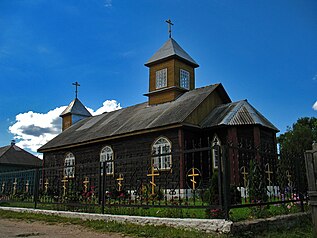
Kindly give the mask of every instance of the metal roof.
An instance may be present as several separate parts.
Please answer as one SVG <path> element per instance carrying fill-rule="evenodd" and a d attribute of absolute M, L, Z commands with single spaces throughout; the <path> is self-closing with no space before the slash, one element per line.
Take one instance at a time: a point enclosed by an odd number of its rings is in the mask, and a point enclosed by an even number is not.
<path fill-rule="evenodd" d="M 232 125 L 230 126 L 239 125 L 259 125 L 278 131 L 280 131 L 259 112 L 245 100 L 241 100 L 243 101 L 234 102 L 226 104 L 221 105 L 215 108 L 205 119 L 201 124 L 201 127 L 204 128 L 225 125 Z"/>
<path fill-rule="evenodd" d="M 42 160 L 26 151 L 15 145 L 8 145 L 10 146 L 1 147 L 0 150 L 0 165 L 2 164 L 6 164 L 24 166 L 40 167 L 42 164 Z"/>
<path fill-rule="evenodd" d="M 116 136 L 139 131 L 182 123 L 194 109 L 195 110 L 208 95 L 218 88 L 219 91 L 224 90 L 221 84 L 216 84 L 209 86 L 192 90 L 185 93 L 175 100 L 173 101 L 161 104 L 149 106 L 147 102 L 118 110 L 104 113 L 100 115 L 86 118 L 76 123 L 64 131 L 39 149 L 39 151 L 79 143 Z"/>
<path fill-rule="evenodd" d="M 119 136 L 124 136 L 130 133 L 142 133 L 157 128 L 162 128 L 175 125 L 181 125 L 196 108 L 211 94 L 215 91 L 226 101 L 230 103 L 230 99 L 227 95 L 221 84 L 212 85 L 192 90 L 185 93 L 175 100 L 167 103 L 149 106 L 147 102 L 110 112 L 106 112 L 100 115 L 86 118 L 74 124 L 37 150 L 40 152 L 57 149 L 66 146 L 74 146 L 83 143 L 92 143 L 99 140 L 110 139 Z M 203 128 L 207 128 L 225 125 L 252 125 L 257 124 L 278 131 L 278 129 L 253 107 L 246 101 L 240 101 L 232 103 L 223 104 L 214 108 L 199 125 L 193 125 Z"/>
<path fill-rule="evenodd" d="M 174 56 L 178 57 L 190 63 L 196 67 L 200 66 L 196 63 L 194 59 L 192 59 L 190 55 L 184 51 L 181 47 L 173 38 L 169 38 L 159 50 L 144 64 L 147 66 L 148 66 L 155 62 Z"/>
<path fill-rule="evenodd" d="M 73 114 L 78 115 L 85 116 L 89 117 L 92 116 L 88 110 L 86 108 L 81 102 L 78 98 L 75 98 L 61 114 L 60 116 L 63 116 L 69 114 Z"/>

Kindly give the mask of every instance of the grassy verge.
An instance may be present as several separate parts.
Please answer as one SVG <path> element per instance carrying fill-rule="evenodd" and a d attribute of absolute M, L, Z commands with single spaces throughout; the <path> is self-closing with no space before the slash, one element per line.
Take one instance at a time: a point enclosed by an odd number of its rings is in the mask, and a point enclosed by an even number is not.
<path fill-rule="evenodd" d="M 181 218 L 196 218 L 203 219 L 207 218 L 206 213 L 206 209 L 202 208 L 169 208 L 159 207 L 161 208 L 153 207 L 148 208 L 136 207 L 126 207 L 114 206 L 110 207 L 106 206 L 105 209 L 105 214 L 120 215 L 126 215 L 145 216 L 158 217 Z M 275 216 L 279 215 L 297 213 L 301 211 L 299 204 L 293 203 L 288 204 L 282 204 L 257 207 L 252 207 L 234 208 L 230 210 L 230 220 L 234 221 L 234 222 L 259 218 L 266 218 Z M 52 204 L 38 203 L 37 207 L 38 209 L 55 210 L 71 211 L 78 212 L 101 213 L 101 206 L 72 206 L 65 204 Z M 25 202 L 0 202 L 0 206 L 18 207 L 29 208 L 34 208 L 34 204 Z M 305 210 L 308 211 L 308 206 L 305 204 Z M 215 218 L 222 218 L 221 217 L 212 217 Z"/>
<path fill-rule="evenodd" d="M 186 231 L 182 229 L 178 229 L 164 226 L 156 226 L 148 225 L 142 226 L 129 223 L 122 224 L 115 222 L 93 221 L 84 221 L 80 219 L 72 218 L 66 218 L 52 215 L 48 215 L 27 213 L 21 213 L 17 212 L 7 211 L 0 210 L 0 217 L 10 219 L 18 219 L 32 221 L 42 221 L 50 224 L 54 224 L 61 223 L 75 225 L 80 225 L 95 231 L 104 232 L 112 232 L 121 233 L 132 236 L 141 237 L 165 238 L 168 237 L 189 238 L 202 236 L 202 232 L 192 231 Z M 203 234 L 203 237 L 209 238 L 214 237 L 221 237 L 217 235 Z"/>
<path fill-rule="evenodd" d="M 157 226 L 147 225 L 143 226 L 126 223 L 123 225 L 120 223 L 115 222 L 93 221 L 86 221 L 76 218 L 68 218 L 52 215 L 48 215 L 27 213 L 23 213 L 8 211 L 4 211 L 0 209 L 0 218 L 14 219 L 18 219 L 32 221 L 41 221 L 50 224 L 56 224 L 60 223 L 74 225 L 80 225 L 95 231 L 102 232 L 113 232 L 120 233 L 131 236 L 140 237 L 166 238 L 167 237 L 171 238 L 175 237 L 180 238 L 203 237 L 209 238 L 214 237 L 222 237 L 220 238 L 229 237 L 273 237 L 284 238 L 301 237 L 299 238 L 313 237 L 312 228 L 312 223 L 308 221 L 300 224 L 296 227 L 291 229 L 278 229 L 262 232 L 258 234 L 251 231 L 245 232 L 242 234 L 233 236 L 227 235 L 212 235 L 195 231 L 189 231 L 163 226 Z"/>

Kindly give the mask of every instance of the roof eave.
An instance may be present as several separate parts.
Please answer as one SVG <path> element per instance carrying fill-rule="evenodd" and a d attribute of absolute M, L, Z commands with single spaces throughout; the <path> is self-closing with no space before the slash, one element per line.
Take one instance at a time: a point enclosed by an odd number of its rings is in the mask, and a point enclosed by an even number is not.
<path fill-rule="evenodd" d="M 149 67 L 156 64 L 161 63 L 168 60 L 175 58 L 187 63 L 188 64 L 194 67 L 194 68 L 198 68 L 200 66 L 195 62 L 193 62 L 186 59 L 175 54 L 174 54 L 172 55 L 171 55 L 167 57 L 162 58 L 157 60 L 149 61 L 144 64 L 145 66 Z"/>

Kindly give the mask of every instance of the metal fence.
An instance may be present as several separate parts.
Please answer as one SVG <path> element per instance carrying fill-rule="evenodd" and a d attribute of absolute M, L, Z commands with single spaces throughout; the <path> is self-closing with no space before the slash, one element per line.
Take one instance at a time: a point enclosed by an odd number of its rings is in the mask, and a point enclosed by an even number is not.
<path fill-rule="evenodd" d="M 118 156 L 112 161 L 81 164 L 66 164 L 61 167 L 47 168 L 23 171 L 0 173 L 0 202 L 20 202 L 34 204 L 35 208 L 43 204 L 51 206 L 55 209 L 62 209 L 105 213 L 106 207 L 138 207 L 149 208 L 153 207 L 214 209 L 223 211 L 225 217 L 228 218 L 229 209 L 237 207 L 262 206 L 267 204 L 298 203 L 303 207 L 303 203 L 307 198 L 306 194 L 307 188 L 305 177 L 304 158 L 287 155 L 277 155 L 275 149 L 264 146 L 257 148 L 241 143 L 237 146 L 228 145 L 212 146 L 208 138 L 204 141 L 199 140 L 186 143 L 184 150 L 163 154 L 147 154 L 141 151 L 137 151 Z M 162 168 L 158 169 L 152 159 L 159 156 L 162 160 L 171 157 L 173 162 Z M 112 165 L 114 169 L 109 169 Z"/>

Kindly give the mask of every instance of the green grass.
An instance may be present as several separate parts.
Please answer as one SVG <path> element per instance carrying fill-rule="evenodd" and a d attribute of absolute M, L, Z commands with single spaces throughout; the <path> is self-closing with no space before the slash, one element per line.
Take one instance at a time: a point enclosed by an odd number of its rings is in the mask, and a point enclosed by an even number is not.
<path fill-rule="evenodd" d="M 240 221 L 253 219 L 260 218 L 266 218 L 275 216 L 280 215 L 292 214 L 296 213 L 301 212 L 300 206 L 297 204 L 283 204 L 278 205 L 273 205 L 258 207 L 251 207 L 235 208 L 231 209 L 229 215 L 231 220 L 235 222 Z M 309 208 L 306 204 L 304 208 L 307 212 Z"/>
<path fill-rule="evenodd" d="M 244 233 L 237 235 L 232 236 L 234 237 L 249 238 L 257 237 L 258 238 L 270 237 L 275 238 L 273 237 L 280 238 L 310 238 L 315 237 L 317 236 L 313 236 L 313 226 L 311 221 L 309 217 L 299 220 L 295 227 L 291 228 L 283 228 L 283 229 L 275 227 L 274 228 L 270 227 L 269 230 L 263 231 L 265 232 L 260 232 L 256 233 L 251 230 L 243 232 Z"/>
<path fill-rule="evenodd" d="M 171 238 L 175 237 L 180 238 L 203 237 L 209 238 L 214 237 L 268 237 L 288 238 L 297 237 L 303 238 L 312 237 L 312 224 L 308 219 L 294 228 L 290 229 L 282 229 L 266 231 L 259 234 L 253 233 L 252 231 L 244 232 L 243 234 L 231 236 L 232 235 L 213 235 L 195 231 L 187 231 L 180 229 L 163 226 L 156 226 L 148 225 L 142 226 L 129 223 L 122 224 L 115 222 L 93 221 L 86 221 L 76 218 L 67 218 L 54 215 L 35 214 L 24 212 L 23 213 L 0 210 L 0 218 L 13 219 L 18 219 L 31 221 L 41 221 L 50 224 L 56 224 L 60 223 L 72 225 L 80 225 L 94 231 L 103 232 L 113 232 L 120 233 L 131 236 L 140 237 L 167 238 L 165 237 Z"/>

